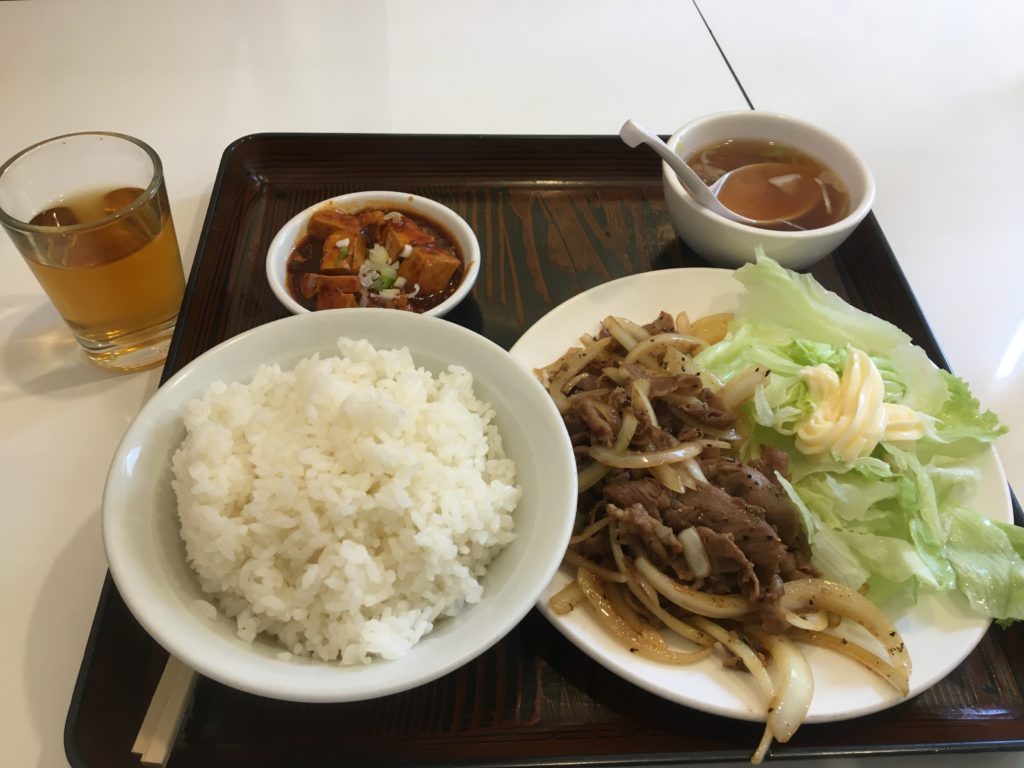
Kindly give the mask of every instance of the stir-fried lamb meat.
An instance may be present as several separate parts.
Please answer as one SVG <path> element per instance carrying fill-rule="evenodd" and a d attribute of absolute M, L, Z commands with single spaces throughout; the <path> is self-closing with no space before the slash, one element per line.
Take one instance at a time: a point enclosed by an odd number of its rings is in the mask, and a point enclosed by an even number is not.
<path fill-rule="evenodd" d="M 655 320 L 643 326 L 644 330 L 653 335 L 665 332 L 671 332 L 676 329 L 675 320 L 668 312 L 661 311 Z"/>
<path fill-rule="evenodd" d="M 782 631 L 785 622 L 777 605 L 785 580 L 811 575 L 808 544 L 797 511 L 775 474 L 787 475 L 788 456 L 768 448 L 760 457 L 744 464 L 735 455 L 737 417 L 716 387 L 687 362 L 689 351 L 671 316 L 664 312 L 644 327 L 606 322 L 601 334 L 582 349 L 572 350 L 543 373 L 569 428 L 582 478 L 590 472 L 596 480 L 580 490 L 586 500 L 588 522 L 609 516 L 619 541 L 634 555 L 642 554 L 664 571 L 709 594 L 740 593 L 750 601 L 768 632 Z M 703 559 L 697 568 L 681 539 L 689 528 L 689 546 L 703 546 Z M 591 541 L 584 548 L 607 565 L 609 552 L 600 557 Z"/>
<path fill-rule="evenodd" d="M 757 468 L 751 464 L 743 464 L 727 459 L 719 459 L 704 464 L 703 468 L 707 477 L 718 486 L 733 496 L 741 498 L 750 505 L 762 509 L 764 517 L 778 533 L 783 543 L 788 547 L 798 546 L 801 540 L 802 532 L 797 510 L 784 491 L 773 479 L 771 480 Z"/>
<path fill-rule="evenodd" d="M 705 426 L 714 429 L 725 429 L 732 426 L 736 420 L 735 415 L 731 413 L 711 391 L 705 388 L 700 393 L 700 397 L 688 402 L 681 403 L 679 406 L 685 413 Z"/>
<path fill-rule="evenodd" d="M 670 504 L 669 491 L 654 478 L 647 476 L 635 479 L 630 478 L 627 474 L 623 473 L 605 483 L 601 491 L 608 501 L 621 507 L 628 507 L 638 503 L 650 514 L 660 516 L 660 512 L 668 508 Z"/>
<path fill-rule="evenodd" d="M 727 574 L 736 573 L 740 584 L 745 592 L 760 593 L 760 584 L 753 565 L 744 552 L 740 549 L 732 535 L 718 532 L 705 526 L 698 526 L 697 530 L 708 557 L 712 573 L 717 574 Z"/>
<path fill-rule="evenodd" d="M 663 562 L 669 562 L 682 552 L 682 545 L 672 528 L 664 524 L 648 513 L 645 507 L 639 503 L 630 505 L 624 509 L 610 503 L 606 506 L 606 513 L 623 523 L 631 530 L 637 533 L 650 552 Z"/>
<path fill-rule="evenodd" d="M 576 401 L 573 412 L 590 432 L 592 444 L 611 445 L 621 425 L 621 414 L 611 405 L 595 398 L 587 398 Z"/>

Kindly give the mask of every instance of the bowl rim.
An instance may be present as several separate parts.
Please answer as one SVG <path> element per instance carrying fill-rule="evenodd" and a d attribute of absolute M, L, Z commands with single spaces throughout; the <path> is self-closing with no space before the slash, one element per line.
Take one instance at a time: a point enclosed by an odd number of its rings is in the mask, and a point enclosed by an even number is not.
<path fill-rule="evenodd" d="M 738 233 L 754 234 L 767 240 L 790 241 L 814 240 L 843 233 L 853 228 L 863 220 L 873 205 L 877 190 L 873 174 L 862 158 L 843 140 L 821 127 L 805 120 L 777 112 L 753 109 L 723 111 L 700 116 L 686 123 L 673 133 L 667 143 L 673 150 L 684 133 L 707 124 L 727 121 L 738 118 L 762 119 L 770 123 L 794 125 L 818 136 L 834 146 L 851 160 L 858 170 L 865 187 L 864 195 L 859 204 L 840 220 L 824 227 L 806 230 L 782 231 L 756 227 L 727 219 L 696 203 L 667 163 L 662 162 L 663 180 L 684 205 L 707 221 Z"/>
<path fill-rule="evenodd" d="M 465 265 L 464 277 L 452 295 L 431 309 L 415 314 L 438 317 L 444 316 L 462 301 L 471 291 L 479 275 L 481 258 L 479 242 L 474 231 L 465 219 L 449 207 L 433 199 L 413 193 L 394 190 L 368 190 L 347 193 L 320 200 L 291 217 L 274 235 L 268 248 L 265 263 L 265 274 L 269 287 L 279 302 L 293 314 L 307 314 L 313 311 L 302 306 L 290 295 L 279 274 L 300 234 L 300 225 L 316 211 L 330 204 L 365 203 L 380 202 L 405 205 L 414 209 L 422 209 L 426 216 L 439 219 L 461 243 Z M 363 306 L 349 309 L 365 309 Z"/>
<path fill-rule="evenodd" d="M 532 609 L 557 570 L 572 531 L 576 498 L 575 469 L 572 447 L 554 403 L 529 370 L 489 338 L 443 319 L 368 307 L 357 322 L 368 327 L 392 324 L 392 335 L 413 324 L 432 328 L 428 336 L 443 339 L 445 349 L 475 346 L 484 357 L 473 375 L 492 370 L 495 360 L 503 357 L 508 363 L 503 376 L 490 377 L 489 388 L 517 391 L 532 387 L 534 402 L 547 411 L 557 447 L 554 455 L 563 458 L 566 472 L 554 495 L 550 486 L 543 502 L 566 505 L 564 519 L 528 539 L 532 544 L 542 540 L 554 545 L 551 556 L 529 572 L 536 580 L 524 588 L 520 580 L 497 621 L 472 623 L 477 642 L 438 654 L 435 647 L 428 658 L 442 657 L 441 663 L 421 665 L 414 674 L 398 678 L 388 672 L 389 660 L 375 659 L 372 664 L 349 667 L 305 657 L 288 660 L 258 659 L 256 652 L 242 654 L 248 661 L 226 670 L 216 664 L 222 652 L 210 649 L 223 634 L 210 628 L 210 639 L 196 643 L 189 632 L 190 622 L 167 621 L 167 615 L 180 613 L 153 593 L 152 582 L 163 573 L 159 565 L 144 560 L 146 552 L 127 553 L 124 540 L 134 536 L 124 525 L 126 503 L 133 499 L 131 485 L 142 481 L 142 493 L 169 483 L 171 478 L 124 479 L 121 467 L 135 465 L 138 448 L 152 431 L 180 416 L 183 404 L 203 391 L 203 382 L 212 376 L 229 382 L 250 380 L 259 364 L 233 375 L 201 371 L 232 348 L 252 346 L 261 335 L 281 335 L 283 326 L 295 326 L 294 338 L 307 339 L 310 326 L 335 326 L 334 337 L 365 338 L 377 348 L 396 348 L 400 345 L 369 338 L 365 331 L 346 332 L 344 325 L 359 316 L 342 309 L 291 315 L 247 330 L 207 350 L 176 372 L 142 408 L 116 449 L 106 478 L 101 511 L 102 536 L 110 573 L 131 613 L 153 639 L 196 671 L 233 688 L 258 695 L 290 701 L 321 703 L 367 700 L 408 690 L 436 679 L 471 661 L 503 638 Z M 304 674 L 284 685 L 278 676 L 253 676 L 254 671 L 276 663 L 329 671 L 330 680 L 316 686 L 303 688 Z M 296 361 L 313 355 L 320 341 L 290 350 L 278 339 L 271 364 L 282 351 Z M 368 668 L 378 668 L 380 679 L 335 683 L 336 677 Z M 168 594 L 190 603 L 192 597 L 177 587 L 167 586 Z M 175 449 L 175 445 L 158 441 L 154 450 Z M 131 578 L 147 571 L 151 575 L 136 583 Z M 406 343 L 418 366 L 416 347 Z M 422 638 L 420 646 L 435 637 L 430 632 Z M 518 420 L 514 413 L 505 413 L 505 421 Z M 514 369 L 523 374 L 517 378 L 508 376 Z M 465 614 L 484 606 L 470 605 Z M 422 353 L 436 358 L 435 350 Z M 537 521 L 552 517 L 538 514 Z M 194 575 L 185 560 L 182 566 Z M 120 503 L 122 512 L 111 509 Z M 154 526 L 147 535 L 156 536 Z"/>

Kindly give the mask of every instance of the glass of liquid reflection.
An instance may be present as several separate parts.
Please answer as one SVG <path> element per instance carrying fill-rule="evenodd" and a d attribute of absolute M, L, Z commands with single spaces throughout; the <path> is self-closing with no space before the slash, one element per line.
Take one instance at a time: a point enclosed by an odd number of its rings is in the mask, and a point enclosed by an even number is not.
<path fill-rule="evenodd" d="M 126 135 L 99 132 L 64 135 L 30 146 L 0 166 L 0 222 L 90 359 L 112 370 L 133 371 L 157 366 L 165 359 L 183 296 L 184 277 L 160 159 L 147 144 Z"/>

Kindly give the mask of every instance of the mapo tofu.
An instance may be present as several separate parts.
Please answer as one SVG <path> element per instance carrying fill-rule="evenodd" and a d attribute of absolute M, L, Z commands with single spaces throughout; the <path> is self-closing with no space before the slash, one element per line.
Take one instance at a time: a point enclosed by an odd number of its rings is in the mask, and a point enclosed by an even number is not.
<path fill-rule="evenodd" d="M 422 312 L 437 306 L 455 291 L 464 276 L 464 261 L 453 238 L 437 223 L 405 210 L 370 208 L 351 213 L 340 211 L 330 205 L 315 212 L 307 225 L 307 233 L 294 247 L 287 264 L 289 294 L 305 308 L 312 310 L 365 306 L 386 307 Z"/>

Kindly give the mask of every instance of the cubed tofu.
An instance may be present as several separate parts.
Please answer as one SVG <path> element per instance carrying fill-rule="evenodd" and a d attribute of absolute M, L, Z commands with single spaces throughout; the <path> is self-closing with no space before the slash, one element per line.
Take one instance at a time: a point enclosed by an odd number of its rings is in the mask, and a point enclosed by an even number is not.
<path fill-rule="evenodd" d="M 308 272 L 301 275 L 298 282 L 299 290 L 302 296 L 307 299 L 314 297 L 317 293 L 318 289 L 320 275 Z"/>
<path fill-rule="evenodd" d="M 407 244 L 412 246 L 423 245 L 431 245 L 435 244 L 435 238 L 427 231 L 405 216 L 388 218 L 382 225 L 382 240 L 391 258 L 396 260 Z"/>
<path fill-rule="evenodd" d="M 360 212 L 357 216 L 364 230 L 372 241 L 379 242 L 383 240 L 383 228 L 386 223 L 384 219 L 386 212 L 379 209 L 371 209 Z"/>
<path fill-rule="evenodd" d="M 299 289 L 303 297 L 308 299 L 318 295 L 322 292 L 339 291 L 345 293 L 355 293 L 359 291 L 361 286 L 357 275 L 325 275 L 314 273 L 306 273 L 299 279 Z"/>
<path fill-rule="evenodd" d="M 361 232 L 353 233 L 337 231 L 330 234 L 324 242 L 320 265 L 320 271 L 326 274 L 347 273 L 356 273 L 367 257 L 367 241 Z"/>
<path fill-rule="evenodd" d="M 398 274 L 406 280 L 404 291 L 410 292 L 415 284 L 419 284 L 421 294 L 436 293 L 444 289 L 461 264 L 460 260 L 451 250 L 432 245 L 414 246 L 410 255 L 401 261 Z"/>
<path fill-rule="evenodd" d="M 343 213 L 332 208 L 326 208 L 315 212 L 307 225 L 307 233 L 312 237 L 319 240 L 326 240 L 328 236 L 337 231 L 345 232 L 353 235 L 360 232 L 362 228 L 357 217 L 350 214 Z"/>
<path fill-rule="evenodd" d="M 339 308 L 355 307 L 357 305 L 356 294 L 360 287 L 359 278 L 354 275 L 317 275 L 318 279 L 316 297 L 316 310 Z"/>
<path fill-rule="evenodd" d="M 321 291 L 317 296 L 316 309 L 319 310 L 357 307 L 357 302 L 354 294 L 332 290 Z"/>

